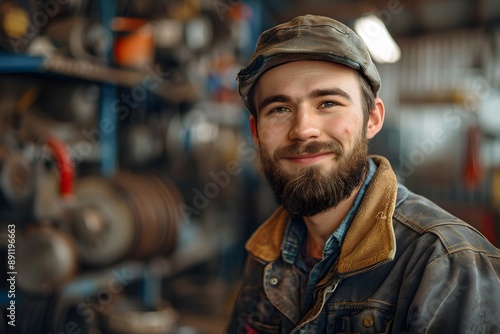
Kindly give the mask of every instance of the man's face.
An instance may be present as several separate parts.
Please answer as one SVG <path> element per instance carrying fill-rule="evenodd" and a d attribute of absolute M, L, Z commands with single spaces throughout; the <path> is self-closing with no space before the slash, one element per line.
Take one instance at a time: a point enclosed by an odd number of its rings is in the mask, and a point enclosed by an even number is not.
<path fill-rule="evenodd" d="M 251 126 L 255 141 L 260 148 L 262 169 L 275 195 L 278 204 L 283 205 L 290 215 L 298 217 L 312 216 L 335 206 L 350 195 L 354 189 L 358 187 L 363 179 L 367 160 L 367 140 L 366 125 L 363 116 L 360 85 L 357 72 L 345 66 L 323 61 L 297 61 L 278 66 L 264 73 L 255 86 L 254 99 L 257 112 L 257 120 L 251 117 Z"/>

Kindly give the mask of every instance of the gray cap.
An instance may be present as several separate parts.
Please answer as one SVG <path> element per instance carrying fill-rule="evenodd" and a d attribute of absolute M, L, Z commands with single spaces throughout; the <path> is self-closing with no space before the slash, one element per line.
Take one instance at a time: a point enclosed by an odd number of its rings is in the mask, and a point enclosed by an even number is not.
<path fill-rule="evenodd" d="M 280 24 L 262 33 L 259 37 L 255 51 L 251 58 L 248 66 L 241 69 L 237 76 L 238 82 L 238 91 L 246 107 L 250 110 L 248 98 L 249 93 L 256 82 L 263 73 L 272 68 L 284 63 L 300 60 L 324 60 L 346 65 L 361 72 L 367 79 L 375 96 L 379 91 L 381 83 L 380 76 L 377 69 L 370 56 L 365 44 L 355 32 L 345 25 L 331 18 L 313 15 L 298 16 L 287 23 Z"/>

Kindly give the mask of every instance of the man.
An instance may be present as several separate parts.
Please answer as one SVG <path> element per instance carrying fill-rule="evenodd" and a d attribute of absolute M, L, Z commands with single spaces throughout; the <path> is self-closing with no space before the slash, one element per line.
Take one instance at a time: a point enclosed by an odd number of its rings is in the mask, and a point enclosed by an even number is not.
<path fill-rule="evenodd" d="M 307 15 L 272 28 L 261 35 L 249 65 L 238 73 L 239 92 L 250 113 L 250 125 L 255 143 L 260 151 L 262 169 L 281 207 L 254 233 L 246 245 L 248 254 L 244 277 L 226 333 L 500 333 L 500 251 L 494 247 L 475 229 L 397 183 L 396 177 L 387 160 L 379 156 L 367 156 L 367 142 L 379 132 L 383 124 L 385 111 L 383 101 L 377 97 L 381 79 L 362 41 L 351 29 L 327 17 Z"/>

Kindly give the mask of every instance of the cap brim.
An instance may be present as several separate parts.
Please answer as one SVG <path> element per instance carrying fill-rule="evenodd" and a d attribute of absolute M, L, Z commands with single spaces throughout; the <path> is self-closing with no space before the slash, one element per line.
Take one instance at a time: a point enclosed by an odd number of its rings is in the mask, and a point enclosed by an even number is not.
<path fill-rule="evenodd" d="M 291 62 L 303 60 L 321 60 L 333 62 L 348 66 L 356 70 L 363 72 L 361 65 L 348 59 L 348 58 L 329 53 L 307 53 L 302 52 L 298 53 L 290 53 L 276 54 L 269 56 L 264 56 L 262 55 L 253 60 L 249 65 L 238 73 L 238 91 L 243 100 L 246 107 L 250 110 L 248 98 L 251 90 L 262 74 L 271 69 L 280 65 Z"/>

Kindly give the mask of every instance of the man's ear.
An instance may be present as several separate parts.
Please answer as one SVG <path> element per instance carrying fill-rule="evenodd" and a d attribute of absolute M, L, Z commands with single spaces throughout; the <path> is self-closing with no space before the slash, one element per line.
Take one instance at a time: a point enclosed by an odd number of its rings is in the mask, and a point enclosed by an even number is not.
<path fill-rule="evenodd" d="M 257 122 L 256 118 L 252 115 L 251 115 L 249 120 L 250 124 L 250 128 L 252 135 L 254 143 L 258 148 L 260 146 L 260 142 L 258 137 Z"/>
<path fill-rule="evenodd" d="M 375 101 L 375 106 L 373 110 L 371 110 L 367 124 L 367 131 L 366 133 L 367 139 L 372 139 L 381 129 L 383 125 L 385 114 L 385 107 L 383 101 L 379 98 L 375 98 L 374 103 Z"/>

